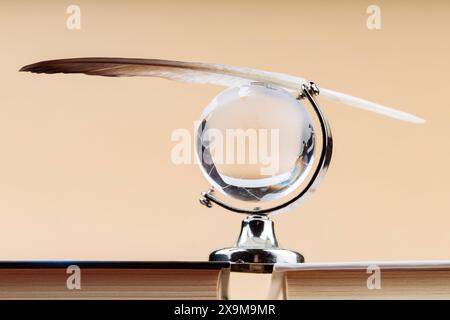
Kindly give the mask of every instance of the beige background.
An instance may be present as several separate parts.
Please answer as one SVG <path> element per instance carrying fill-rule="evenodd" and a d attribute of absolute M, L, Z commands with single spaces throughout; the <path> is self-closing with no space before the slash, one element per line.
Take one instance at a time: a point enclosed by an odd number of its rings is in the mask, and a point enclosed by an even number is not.
<path fill-rule="evenodd" d="M 305 77 L 321 85 L 392 106 L 424 117 L 428 122 L 421 126 L 404 123 L 323 100 L 324 109 L 332 125 L 335 141 L 335 155 L 327 177 L 314 196 L 293 211 L 275 218 L 278 237 L 283 246 L 303 253 L 309 261 L 326 261 L 432 259 L 450 259 L 449 142 L 449 60 L 450 5 L 448 1 L 347 1 L 343 2 L 233 1 L 139 1 L 113 2 L 75 1 L 82 9 L 82 30 L 66 30 L 66 1 L 1 1 L 0 20 L 0 259 L 205 260 L 211 250 L 232 244 L 238 234 L 241 217 L 218 208 L 206 209 L 198 204 L 198 194 L 209 187 L 196 165 L 175 166 L 170 160 L 170 133 L 177 128 L 191 128 L 203 108 L 222 88 L 213 86 L 190 85 L 149 78 L 105 78 L 80 75 L 35 75 L 16 72 L 23 65 L 46 59 L 85 56 L 107 56 L 157 58 L 224 63 L 289 73 Z M 378 3 L 382 14 L 382 30 L 373 32 L 366 28 L 366 7 Z"/>

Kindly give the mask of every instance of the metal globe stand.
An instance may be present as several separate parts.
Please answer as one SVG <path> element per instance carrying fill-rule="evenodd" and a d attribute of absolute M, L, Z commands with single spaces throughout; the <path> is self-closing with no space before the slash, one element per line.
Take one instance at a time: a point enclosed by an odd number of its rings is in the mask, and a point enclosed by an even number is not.
<path fill-rule="evenodd" d="M 266 216 L 254 214 L 247 217 L 242 222 L 241 231 L 238 239 L 234 247 L 220 249 L 212 252 L 209 257 L 209 261 L 229 261 L 237 264 L 233 270 L 242 271 L 261 272 L 270 271 L 270 265 L 281 262 L 288 263 L 300 263 L 304 262 L 304 257 L 299 253 L 289 250 L 283 249 L 278 247 L 278 243 L 274 231 L 274 223 Z M 269 266 L 264 265 L 269 263 Z"/>

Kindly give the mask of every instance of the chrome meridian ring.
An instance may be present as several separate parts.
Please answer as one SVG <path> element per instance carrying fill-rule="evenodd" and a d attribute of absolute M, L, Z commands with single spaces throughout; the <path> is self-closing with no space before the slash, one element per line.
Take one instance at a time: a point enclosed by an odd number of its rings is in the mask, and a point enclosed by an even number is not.
<path fill-rule="evenodd" d="M 285 208 L 304 197 L 314 190 L 323 178 L 329 166 L 332 157 L 333 141 L 330 126 L 319 106 L 313 96 L 319 95 L 319 89 L 312 81 L 308 84 L 303 84 L 301 92 L 297 98 L 298 100 L 303 99 L 307 99 L 311 104 L 319 120 L 322 133 L 322 148 L 318 164 L 308 183 L 296 196 L 281 204 L 273 207 L 264 209 L 256 208 L 252 210 L 243 209 L 231 206 L 214 196 L 214 191 L 212 187 L 208 191 L 201 194 L 200 203 L 208 207 L 211 207 L 213 203 L 218 205 L 230 211 L 243 214 L 269 215 L 271 213 Z"/>

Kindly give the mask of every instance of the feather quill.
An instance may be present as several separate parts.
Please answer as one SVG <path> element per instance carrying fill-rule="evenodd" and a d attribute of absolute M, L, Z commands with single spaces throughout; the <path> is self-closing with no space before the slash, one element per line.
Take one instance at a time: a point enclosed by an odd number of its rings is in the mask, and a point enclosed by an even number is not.
<path fill-rule="evenodd" d="M 116 77 L 146 76 L 163 78 L 181 82 L 219 85 L 224 86 L 236 86 L 256 82 L 264 82 L 290 90 L 299 90 L 307 81 L 303 78 L 280 73 L 271 72 L 249 68 L 237 67 L 228 65 L 153 59 L 115 58 L 74 58 L 72 59 L 64 59 L 43 61 L 22 67 L 20 71 L 51 74 L 56 73 L 81 73 L 89 75 Z M 320 88 L 320 95 L 325 98 L 400 120 L 416 123 L 425 123 L 423 119 L 408 113 L 391 108 L 359 98 L 324 88 Z"/>

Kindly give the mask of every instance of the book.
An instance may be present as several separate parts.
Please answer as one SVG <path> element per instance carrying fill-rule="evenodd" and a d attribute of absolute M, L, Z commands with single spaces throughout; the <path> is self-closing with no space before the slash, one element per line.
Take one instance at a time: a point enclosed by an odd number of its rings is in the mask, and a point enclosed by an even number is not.
<path fill-rule="evenodd" d="M 232 298 L 267 299 L 450 299 L 450 261 L 415 261 L 393 262 L 380 261 L 366 262 L 276 264 L 271 267 L 247 269 L 238 264 L 223 262 L 127 262 L 67 261 L 30 261 L 14 262 L 0 262 L 0 299 L 227 299 Z"/>
<path fill-rule="evenodd" d="M 32 262 L 0 262 L 0 299 L 226 299 L 228 295 L 228 283 L 230 267 L 230 263 L 206 262 L 120 262 L 70 261 L 34 261 Z"/>
<path fill-rule="evenodd" d="M 387 299 L 450 299 L 450 261 L 415 261 L 395 262 L 376 261 L 372 262 L 330 263 L 275 264 L 272 276 L 272 282 L 268 298 L 275 299 Z"/>

